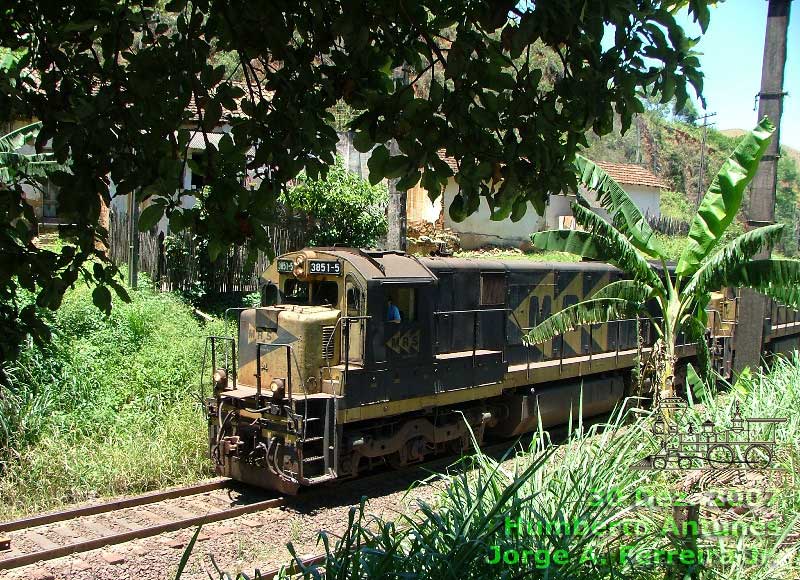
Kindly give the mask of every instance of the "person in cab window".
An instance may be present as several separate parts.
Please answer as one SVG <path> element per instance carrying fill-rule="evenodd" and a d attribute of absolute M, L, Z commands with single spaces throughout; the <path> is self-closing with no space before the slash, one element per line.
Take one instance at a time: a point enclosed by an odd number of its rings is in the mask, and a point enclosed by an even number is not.
<path fill-rule="evenodd" d="M 387 321 L 400 323 L 401 317 L 400 312 L 398 307 L 393 303 L 391 298 L 388 299 Z"/>

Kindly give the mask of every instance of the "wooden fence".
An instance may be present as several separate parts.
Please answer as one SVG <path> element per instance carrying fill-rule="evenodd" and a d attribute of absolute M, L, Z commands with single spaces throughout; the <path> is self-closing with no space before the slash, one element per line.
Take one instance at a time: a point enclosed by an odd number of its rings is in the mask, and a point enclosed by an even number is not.
<path fill-rule="evenodd" d="M 147 274 L 158 288 L 164 291 L 191 291 L 199 287 L 205 294 L 249 293 L 258 291 L 258 277 L 271 264 L 266 252 L 258 252 L 254 264 L 247 266 L 247 250 L 242 247 L 233 247 L 211 264 L 205 248 L 205 243 L 188 231 L 165 235 L 154 228 L 151 232 L 138 232 L 139 246 L 139 271 Z M 306 233 L 309 229 L 305 220 L 297 218 L 286 219 L 286 225 L 268 226 L 268 233 L 273 245 L 274 254 L 278 255 L 303 248 L 307 241 Z M 110 218 L 110 258 L 120 268 L 128 264 L 130 253 L 130 223 L 127 214 L 119 214 L 112 211 Z"/>

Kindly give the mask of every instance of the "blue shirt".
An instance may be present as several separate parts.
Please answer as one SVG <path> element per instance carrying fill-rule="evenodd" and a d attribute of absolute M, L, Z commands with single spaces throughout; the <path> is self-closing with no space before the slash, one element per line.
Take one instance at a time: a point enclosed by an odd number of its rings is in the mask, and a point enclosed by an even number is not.
<path fill-rule="evenodd" d="M 397 306 L 393 304 L 388 305 L 387 321 L 400 321 L 401 319 L 400 312 Z"/>

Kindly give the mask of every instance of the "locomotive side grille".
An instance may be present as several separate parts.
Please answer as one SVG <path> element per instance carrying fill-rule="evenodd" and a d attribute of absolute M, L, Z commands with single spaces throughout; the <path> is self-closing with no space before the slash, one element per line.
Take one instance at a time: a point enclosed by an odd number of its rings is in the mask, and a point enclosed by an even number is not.
<path fill-rule="evenodd" d="M 333 358 L 334 350 L 334 342 L 332 338 L 335 330 L 335 326 L 322 326 L 322 359 L 329 360 Z"/>

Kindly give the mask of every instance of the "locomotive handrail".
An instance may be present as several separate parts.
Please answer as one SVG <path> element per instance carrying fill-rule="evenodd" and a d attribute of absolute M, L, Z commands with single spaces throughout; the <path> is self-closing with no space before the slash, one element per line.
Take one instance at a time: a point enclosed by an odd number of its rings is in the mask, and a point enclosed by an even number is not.
<path fill-rule="evenodd" d="M 433 312 L 433 316 L 437 318 L 437 324 L 436 328 L 437 332 L 437 341 L 438 339 L 438 317 L 448 315 L 469 314 L 473 314 L 473 332 L 472 355 L 472 364 L 475 368 L 477 360 L 477 342 L 478 320 L 478 314 L 481 313 L 506 312 L 513 311 L 509 308 L 478 308 L 480 309 L 461 310 L 439 311 Z M 502 349 L 503 355 L 503 359 L 505 362 L 505 349 L 506 347 L 505 340 Z"/>
<path fill-rule="evenodd" d="M 234 388 L 236 388 L 237 382 L 237 376 L 238 366 L 236 358 L 236 339 L 228 336 L 223 336 L 211 335 L 206 337 L 201 372 L 201 398 L 205 396 L 205 391 L 203 387 L 203 378 L 205 371 L 206 354 L 210 342 L 211 350 L 211 363 L 212 373 L 216 371 L 217 367 L 216 362 L 216 341 L 230 342 L 231 346 L 231 368 Z M 227 367 L 224 371 L 228 372 Z"/>
<path fill-rule="evenodd" d="M 345 354 L 345 367 L 344 378 L 345 380 L 349 369 L 349 326 L 352 321 L 364 320 L 368 320 L 373 317 L 370 315 L 359 315 L 357 316 L 341 316 L 336 322 L 330 336 L 323 346 L 323 353 L 324 359 L 327 363 L 325 368 L 328 370 L 328 376 L 332 381 L 331 366 L 331 357 L 327 356 L 329 346 L 336 335 L 336 330 L 344 320 L 347 322 L 346 342 L 347 342 Z M 343 379 L 341 387 L 343 387 L 344 381 Z"/>
<path fill-rule="evenodd" d="M 223 318 L 223 323 L 227 322 L 230 311 L 237 311 L 239 314 L 237 321 L 237 327 L 240 322 L 241 314 L 244 310 L 252 309 L 252 307 L 229 307 L 224 311 Z"/>
<path fill-rule="evenodd" d="M 355 320 L 365 320 L 373 318 L 369 315 L 361 315 L 359 316 L 345 316 L 338 318 L 335 324 L 333 331 L 328 339 L 324 345 L 323 349 L 323 353 L 327 353 L 331 342 L 336 333 L 336 330 L 339 326 L 343 319 L 349 322 Z M 325 356 L 325 361 L 330 360 L 331 357 Z"/>
<path fill-rule="evenodd" d="M 513 311 L 509 308 L 488 308 L 486 309 L 481 309 L 459 310 L 441 311 L 437 311 L 433 312 L 434 316 L 446 315 L 455 314 L 465 314 L 485 312 L 500 312 Z"/>

